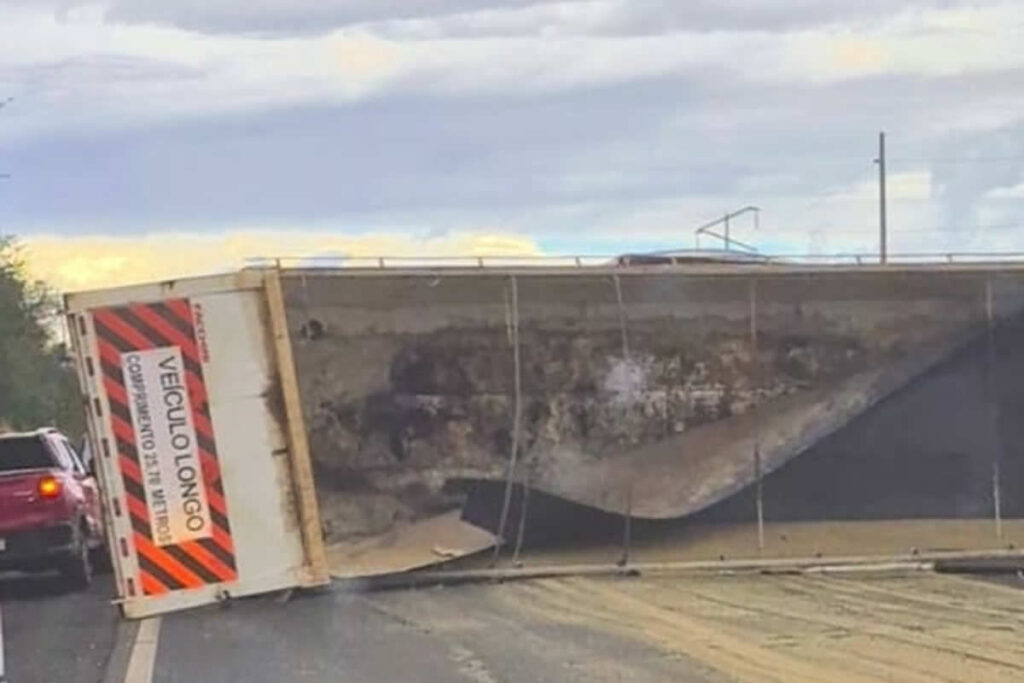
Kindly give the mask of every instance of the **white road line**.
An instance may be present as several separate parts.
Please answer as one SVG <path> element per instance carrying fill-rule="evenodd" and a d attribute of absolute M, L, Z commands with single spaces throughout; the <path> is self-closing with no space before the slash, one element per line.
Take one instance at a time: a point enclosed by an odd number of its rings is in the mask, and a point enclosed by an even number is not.
<path fill-rule="evenodd" d="M 161 621 L 160 617 L 154 617 L 142 621 L 137 632 L 123 683 L 151 683 L 153 676 L 158 644 Z"/>
<path fill-rule="evenodd" d="M 0 605 L 0 682 L 6 681 L 5 672 L 4 644 L 3 631 L 3 616 L 2 605 Z"/>

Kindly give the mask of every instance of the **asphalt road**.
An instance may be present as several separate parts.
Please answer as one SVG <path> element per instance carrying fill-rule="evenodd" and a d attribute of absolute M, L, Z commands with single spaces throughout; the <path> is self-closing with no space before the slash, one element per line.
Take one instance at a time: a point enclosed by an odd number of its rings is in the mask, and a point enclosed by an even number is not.
<path fill-rule="evenodd" d="M 119 616 L 109 601 L 114 593 L 110 575 L 97 577 L 91 589 L 85 592 L 71 593 L 65 592 L 59 578 L 50 576 L 26 577 L 0 575 L 0 603 L 2 607 L 4 648 L 7 679 L 8 683 L 29 683 L 57 681 L 72 683 L 96 683 L 102 680 L 117 637 Z"/>
<path fill-rule="evenodd" d="M 206 683 L 306 681 L 457 683 L 605 681 L 619 683 L 692 683 L 721 680 L 695 662 L 642 643 L 578 625 L 562 624 L 508 609 L 495 586 L 466 586 L 458 588 L 364 594 L 336 592 L 300 597 L 285 605 L 267 598 L 235 602 L 231 607 L 204 609 L 164 618 L 154 680 L 159 683 Z"/>
<path fill-rule="evenodd" d="M 466 586 L 455 589 L 362 593 L 335 590 L 297 596 L 285 603 L 278 595 L 239 600 L 226 607 L 210 607 L 162 617 L 153 682 L 205 683 L 310 681 L 452 683 L 603 681 L 619 683 L 704 682 L 722 680 L 697 662 L 644 643 L 580 625 L 561 623 L 508 608 L 500 586 Z M 103 577 L 86 593 L 64 593 L 58 579 L 0 579 L 9 683 L 123 683 L 135 629 L 125 627 L 110 603 L 110 577 Z"/>
<path fill-rule="evenodd" d="M 505 683 L 588 681 L 625 683 L 818 682 L 868 683 L 872 681 L 1020 681 L 1024 671 L 1024 592 L 1017 577 L 1005 579 L 1010 585 L 923 572 L 897 574 L 660 576 L 637 578 L 571 578 L 362 594 L 336 589 L 284 599 L 272 595 L 165 616 L 161 620 L 152 681 L 159 683 L 202 683 L 307 681 L 451 683 Z M 106 601 L 110 586 L 103 583 L 84 594 L 55 594 L 53 581 L 1 582 L 9 676 L 13 683 L 56 681 L 122 683 L 133 638 Z"/>

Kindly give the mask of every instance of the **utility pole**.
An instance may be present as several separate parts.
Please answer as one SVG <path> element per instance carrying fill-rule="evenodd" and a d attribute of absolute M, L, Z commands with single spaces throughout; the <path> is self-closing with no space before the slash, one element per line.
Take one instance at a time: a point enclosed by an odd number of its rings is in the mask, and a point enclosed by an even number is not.
<path fill-rule="evenodd" d="M 887 263 L 887 197 L 885 133 L 880 131 L 879 136 L 879 156 L 875 161 L 879 167 L 879 190 L 880 246 L 880 260 L 881 264 Z"/>

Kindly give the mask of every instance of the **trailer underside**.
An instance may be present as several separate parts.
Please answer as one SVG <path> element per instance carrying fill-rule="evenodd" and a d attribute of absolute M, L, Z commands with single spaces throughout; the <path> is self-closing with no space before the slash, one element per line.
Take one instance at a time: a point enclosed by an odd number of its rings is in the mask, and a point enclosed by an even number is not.
<path fill-rule="evenodd" d="M 1018 453 L 1024 438 L 1014 417 L 1024 398 L 1014 379 L 1024 367 L 1020 310 L 1024 300 L 1024 278 L 1013 273 L 929 270 L 784 272 L 744 268 L 731 272 L 624 270 L 602 273 L 353 273 L 345 271 L 286 271 L 282 277 L 324 528 L 337 572 L 374 574 L 442 562 L 489 547 L 500 537 L 509 553 L 520 535 L 527 546 L 620 533 L 626 516 L 641 534 L 681 525 L 909 519 L 987 519 L 1024 516 Z M 756 536 L 743 555 L 763 555 L 767 548 Z"/>

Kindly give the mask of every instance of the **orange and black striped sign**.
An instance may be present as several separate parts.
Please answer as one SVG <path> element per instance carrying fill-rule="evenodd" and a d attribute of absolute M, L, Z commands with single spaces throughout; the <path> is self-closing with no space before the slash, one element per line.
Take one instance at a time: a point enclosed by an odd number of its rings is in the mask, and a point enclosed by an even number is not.
<path fill-rule="evenodd" d="M 117 463 L 122 477 L 143 595 L 152 596 L 236 580 L 236 562 L 205 382 L 203 364 L 205 351 L 198 346 L 192 306 L 187 298 L 92 310 L 105 392 L 110 404 L 110 428 L 116 440 Z"/>

